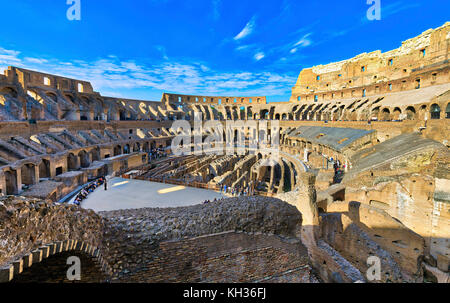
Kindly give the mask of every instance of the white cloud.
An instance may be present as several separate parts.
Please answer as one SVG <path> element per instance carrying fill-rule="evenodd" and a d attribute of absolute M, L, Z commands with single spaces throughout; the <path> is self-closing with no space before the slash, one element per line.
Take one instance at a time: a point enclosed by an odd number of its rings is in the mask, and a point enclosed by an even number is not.
<path fill-rule="evenodd" d="M 259 52 L 255 54 L 254 57 L 255 60 L 258 61 L 264 58 L 265 56 L 266 55 L 262 52 Z"/>
<path fill-rule="evenodd" d="M 247 50 L 251 48 L 251 46 L 249 45 L 244 45 L 236 47 L 236 50 L 241 51 Z"/>
<path fill-rule="evenodd" d="M 295 42 L 294 46 L 304 47 L 308 47 L 307 46 L 311 45 L 312 41 L 309 39 L 308 38 L 311 34 L 312 33 L 307 33 L 309 34 L 305 34 L 296 44 Z"/>
<path fill-rule="evenodd" d="M 48 62 L 48 60 L 44 59 L 36 58 L 26 57 L 23 59 L 29 62 L 39 64 L 43 64 Z"/>
<path fill-rule="evenodd" d="M 239 34 L 234 37 L 234 40 L 240 40 L 250 35 L 254 30 L 256 23 L 256 19 L 257 18 L 253 17 L 252 18 L 241 31 Z"/>
<path fill-rule="evenodd" d="M 18 51 L 10 50 L 0 47 L 0 64 L 9 64 L 11 63 L 16 64 L 21 62 L 21 59 L 19 59 L 20 52 Z"/>

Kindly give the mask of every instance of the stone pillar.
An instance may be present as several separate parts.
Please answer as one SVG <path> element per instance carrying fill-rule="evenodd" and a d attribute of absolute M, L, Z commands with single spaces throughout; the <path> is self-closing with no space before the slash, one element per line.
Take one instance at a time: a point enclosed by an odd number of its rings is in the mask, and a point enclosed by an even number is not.
<path fill-rule="evenodd" d="M 35 165 L 34 168 L 34 172 L 35 170 L 34 174 L 35 174 L 33 182 L 35 183 L 33 184 L 38 184 L 40 179 L 39 165 Z"/>
<path fill-rule="evenodd" d="M 284 162 L 283 162 L 280 157 L 280 161 L 281 175 L 280 182 L 279 186 L 278 191 L 277 193 L 281 193 L 284 192 L 284 186 L 285 170 L 285 166 Z"/>
<path fill-rule="evenodd" d="M 271 192 L 273 191 L 274 183 L 275 167 L 275 165 L 271 166 L 270 165 L 271 170 L 270 174 L 269 191 Z"/>
<path fill-rule="evenodd" d="M 19 195 L 22 191 L 22 182 L 21 169 L 17 169 L 16 172 L 16 177 L 17 191 Z"/>
<path fill-rule="evenodd" d="M 6 181 L 5 176 L 3 173 L 0 177 L 0 184 L 1 194 L 4 195 L 6 194 Z"/>

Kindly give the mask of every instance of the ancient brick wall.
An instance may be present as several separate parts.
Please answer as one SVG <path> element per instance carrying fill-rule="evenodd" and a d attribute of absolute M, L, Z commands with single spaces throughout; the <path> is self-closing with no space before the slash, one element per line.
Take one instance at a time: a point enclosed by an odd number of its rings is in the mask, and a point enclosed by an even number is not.
<path fill-rule="evenodd" d="M 162 242 L 147 262 L 134 270 L 122 275 L 115 281 L 126 282 L 207 282 L 211 283 L 230 282 L 253 282 L 270 278 L 282 276 L 287 272 L 293 270 L 298 270 L 297 275 L 303 279 L 315 276 L 311 272 L 305 247 L 298 240 L 290 243 L 274 235 L 252 234 L 229 232 L 219 234 L 210 235 L 178 241 Z"/>
<path fill-rule="evenodd" d="M 113 278 L 123 281 L 130 279 L 151 279 L 151 281 L 171 281 L 170 279 L 187 282 L 198 278 L 199 267 L 205 260 L 225 254 L 237 253 L 247 249 L 253 250 L 268 247 L 275 247 L 286 250 L 286 246 L 279 243 L 275 246 L 276 241 L 272 239 L 267 240 L 263 235 L 249 236 L 242 234 L 227 234 L 214 237 L 199 237 L 229 231 L 239 231 L 251 233 L 275 234 L 289 238 L 294 238 L 300 233 L 301 219 L 301 214 L 292 206 L 277 199 L 260 197 L 241 197 L 221 200 L 216 202 L 186 207 L 158 209 L 147 208 L 135 210 L 124 210 L 99 213 L 105 218 L 108 227 L 105 231 L 102 252 L 113 271 Z"/>
<path fill-rule="evenodd" d="M 321 215 L 321 237 L 364 274 L 369 267 L 367 261 L 370 256 L 376 256 L 380 258 L 381 266 L 381 282 L 420 282 L 423 277 L 420 261 L 424 253 L 424 239 L 391 217 L 383 211 L 369 206 L 353 203 L 348 206 L 348 212 L 327 213 Z"/>

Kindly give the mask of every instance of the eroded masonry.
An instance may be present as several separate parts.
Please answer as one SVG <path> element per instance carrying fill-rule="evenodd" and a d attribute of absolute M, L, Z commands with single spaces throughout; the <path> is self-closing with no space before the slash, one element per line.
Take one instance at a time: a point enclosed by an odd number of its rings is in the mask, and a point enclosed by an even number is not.
<path fill-rule="evenodd" d="M 0 197 L 0 281 L 27 282 L 31 281 L 66 282 L 67 256 L 79 256 L 82 260 L 82 282 L 357 282 L 450 282 L 450 167 L 449 138 L 450 114 L 450 22 L 406 41 L 393 51 L 364 53 L 344 61 L 308 68 L 301 71 L 289 102 L 267 103 L 265 96 L 208 96 L 164 93 L 159 102 L 106 97 L 95 91 L 89 82 L 11 67 L 0 77 Z M 213 189 L 247 188 L 247 195 L 189 207 L 153 209 L 149 208 L 95 213 L 75 205 L 61 202 L 90 180 L 105 176 L 130 176 L 137 179 Z M 268 166 L 264 153 L 248 153 L 241 155 L 171 155 L 169 147 L 177 132 L 171 128 L 174 121 L 183 119 L 192 123 L 195 112 L 202 113 L 203 119 L 224 122 L 231 120 L 267 120 L 270 126 L 276 120 L 280 126 L 280 160 Z M 381 265 L 381 275 L 378 280 L 367 279 L 368 259 L 377 256 Z M 150 159 L 156 149 L 165 150 L 167 157 Z M 252 134 L 244 127 L 238 130 L 248 143 Z"/>

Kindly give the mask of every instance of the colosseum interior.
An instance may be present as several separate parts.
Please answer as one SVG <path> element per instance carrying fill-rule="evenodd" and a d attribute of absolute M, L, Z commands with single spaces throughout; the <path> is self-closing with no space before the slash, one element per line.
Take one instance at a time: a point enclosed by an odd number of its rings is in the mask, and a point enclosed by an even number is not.
<path fill-rule="evenodd" d="M 332 282 L 450 282 L 450 157 L 449 150 L 450 102 L 450 27 L 448 23 L 403 42 L 399 48 L 383 53 L 379 51 L 364 53 L 348 60 L 302 69 L 288 102 L 268 103 L 265 96 L 207 96 L 164 93 L 158 102 L 107 97 L 93 90 L 92 83 L 10 66 L 0 78 L 0 281 L 18 283 L 38 281 L 66 283 L 67 256 L 78 256 L 82 261 L 82 282 L 296 282 L 309 283 Z M 224 194 L 222 198 L 203 204 L 203 194 L 198 193 L 197 204 L 174 207 L 143 207 L 97 211 L 72 201 L 86 185 L 105 176 L 111 185 L 115 179 L 137 182 L 143 187 L 158 183 L 174 188 L 185 187 Z M 241 121 L 230 135 L 238 134 L 246 145 L 278 137 L 277 161 L 270 161 L 272 154 L 245 149 L 243 153 L 191 153 L 215 131 L 210 128 L 195 129 L 194 117 L 199 116 L 224 126 L 229 122 Z M 185 144 L 190 154 L 172 154 L 171 144 L 180 134 L 180 129 L 172 127 L 176 121 L 187 121 L 194 132 L 200 132 L 201 142 Z M 382 271 L 377 279 L 368 278 L 371 257 L 378 258 Z M 224 142 L 219 140 L 214 147 L 223 148 Z M 252 122 L 261 122 L 254 133 Z"/>

